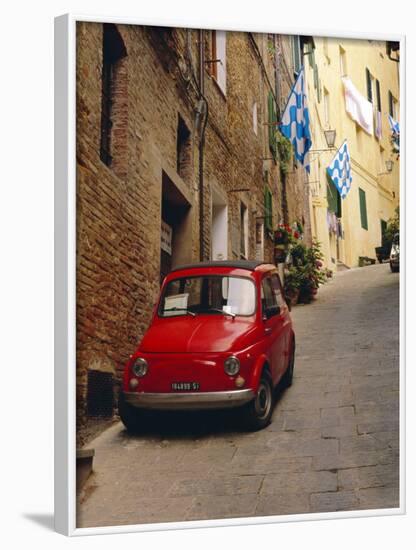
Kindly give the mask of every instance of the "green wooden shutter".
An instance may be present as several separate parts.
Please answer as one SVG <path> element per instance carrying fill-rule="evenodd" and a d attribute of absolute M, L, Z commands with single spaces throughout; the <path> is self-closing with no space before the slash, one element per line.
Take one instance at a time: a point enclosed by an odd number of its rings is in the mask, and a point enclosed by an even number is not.
<path fill-rule="evenodd" d="M 321 85 L 319 77 L 319 72 L 317 64 L 314 64 L 313 68 L 313 72 L 314 86 L 316 90 L 317 94 L 317 99 L 320 104 L 321 100 Z"/>
<path fill-rule="evenodd" d="M 272 210 L 272 195 L 270 191 L 266 186 L 264 189 L 264 199 L 265 221 L 265 228 L 270 231 L 274 230 L 273 229 Z"/>
<path fill-rule="evenodd" d="M 381 98 L 380 87 L 380 83 L 378 79 L 376 81 L 376 88 L 377 104 L 377 108 L 378 112 L 381 112 Z"/>
<path fill-rule="evenodd" d="M 366 230 L 368 230 L 367 208 L 366 207 L 366 196 L 365 191 L 360 188 L 359 189 L 359 195 L 360 209 L 361 223 L 361 227 Z"/>
<path fill-rule="evenodd" d="M 393 114 L 393 96 L 390 90 L 388 93 L 389 113 L 391 117 L 395 116 Z"/>
<path fill-rule="evenodd" d="M 301 56 L 300 39 L 298 35 L 292 37 L 293 57 L 294 71 L 296 76 L 300 71 L 301 65 Z"/>
<path fill-rule="evenodd" d="M 277 130 L 277 123 L 276 108 L 274 98 L 272 93 L 270 90 L 268 97 L 268 117 L 269 139 L 269 147 L 272 154 L 274 158 L 276 158 L 277 150 L 276 136 L 275 134 Z"/>
<path fill-rule="evenodd" d="M 368 68 L 366 68 L 366 76 L 367 94 L 367 98 L 369 102 L 372 102 L 373 101 L 372 92 L 372 87 L 371 76 L 370 72 Z"/>

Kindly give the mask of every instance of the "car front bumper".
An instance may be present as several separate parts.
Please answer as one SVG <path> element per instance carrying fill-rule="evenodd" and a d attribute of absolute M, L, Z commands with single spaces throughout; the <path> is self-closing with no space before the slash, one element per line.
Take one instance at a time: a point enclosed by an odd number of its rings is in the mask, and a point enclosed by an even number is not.
<path fill-rule="evenodd" d="M 255 396 L 254 390 L 249 389 L 212 392 L 193 392 L 151 393 L 145 392 L 141 393 L 129 392 L 124 392 L 125 401 L 130 405 L 137 408 L 160 410 L 195 410 L 220 409 L 237 407 L 245 404 L 251 401 Z"/>

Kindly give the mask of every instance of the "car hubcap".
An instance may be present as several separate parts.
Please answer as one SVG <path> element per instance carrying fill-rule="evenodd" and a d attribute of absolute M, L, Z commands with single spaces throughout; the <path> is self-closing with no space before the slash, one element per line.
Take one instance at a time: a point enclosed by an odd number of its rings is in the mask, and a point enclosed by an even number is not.
<path fill-rule="evenodd" d="M 265 382 L 261 381 L 256 397 L 256 401 L 255 406 L 257 415 L 260 419 L 265 418 L 268 414 L 270 410 L 271 404 L 271 394 L 270 385 Z"/>

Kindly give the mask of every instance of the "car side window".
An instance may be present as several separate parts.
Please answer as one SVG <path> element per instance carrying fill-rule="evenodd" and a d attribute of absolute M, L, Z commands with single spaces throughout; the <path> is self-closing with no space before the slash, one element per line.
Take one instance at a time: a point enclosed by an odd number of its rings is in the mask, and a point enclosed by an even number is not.
<path fill-rule="evenodd" d="M 277 305 L 280 307 L 284 306 L 286 302 L 285 301 L 282 294 L 280 282 L 279 278 L 277 274 L 273 274 L 271 277 L 271 283 L 274 294 L 276 298 Z"/>
<path fill-rule="evenodd" d="M 262 304 L 262 309 L 263 315 L 266 315 L 266 317 L 270 317 L 272 315 L 277 313 L 277 305 L 276 296 L 273 290 L 271 281 L 270 277 L 266 277 L 262 282 L 261 290 Z"/>

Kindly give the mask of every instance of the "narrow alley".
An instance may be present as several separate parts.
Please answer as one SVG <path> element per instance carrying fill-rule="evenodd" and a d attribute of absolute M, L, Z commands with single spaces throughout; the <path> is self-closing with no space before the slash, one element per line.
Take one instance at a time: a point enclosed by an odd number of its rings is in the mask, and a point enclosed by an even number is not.
<path fill-rule="evenodd" d="M 319 290 L 318 297 L 312 304 L 296 306 L 292 311 L 297 341 L 294 385 L 278 397 L 271 424 L 263 431 L 248 433 L 238 423 L 238 413 L 168 414 L 150 417 L 142 433 L 131 437 L 118 422 L 89 444 L 95 449 L 94 471 L 77 500 L 77 526 L 84 527 L 239 517 L 264 516 L 399 507 L 399 274 L 391 273 L 387 263 L 340 272 Z"/>

